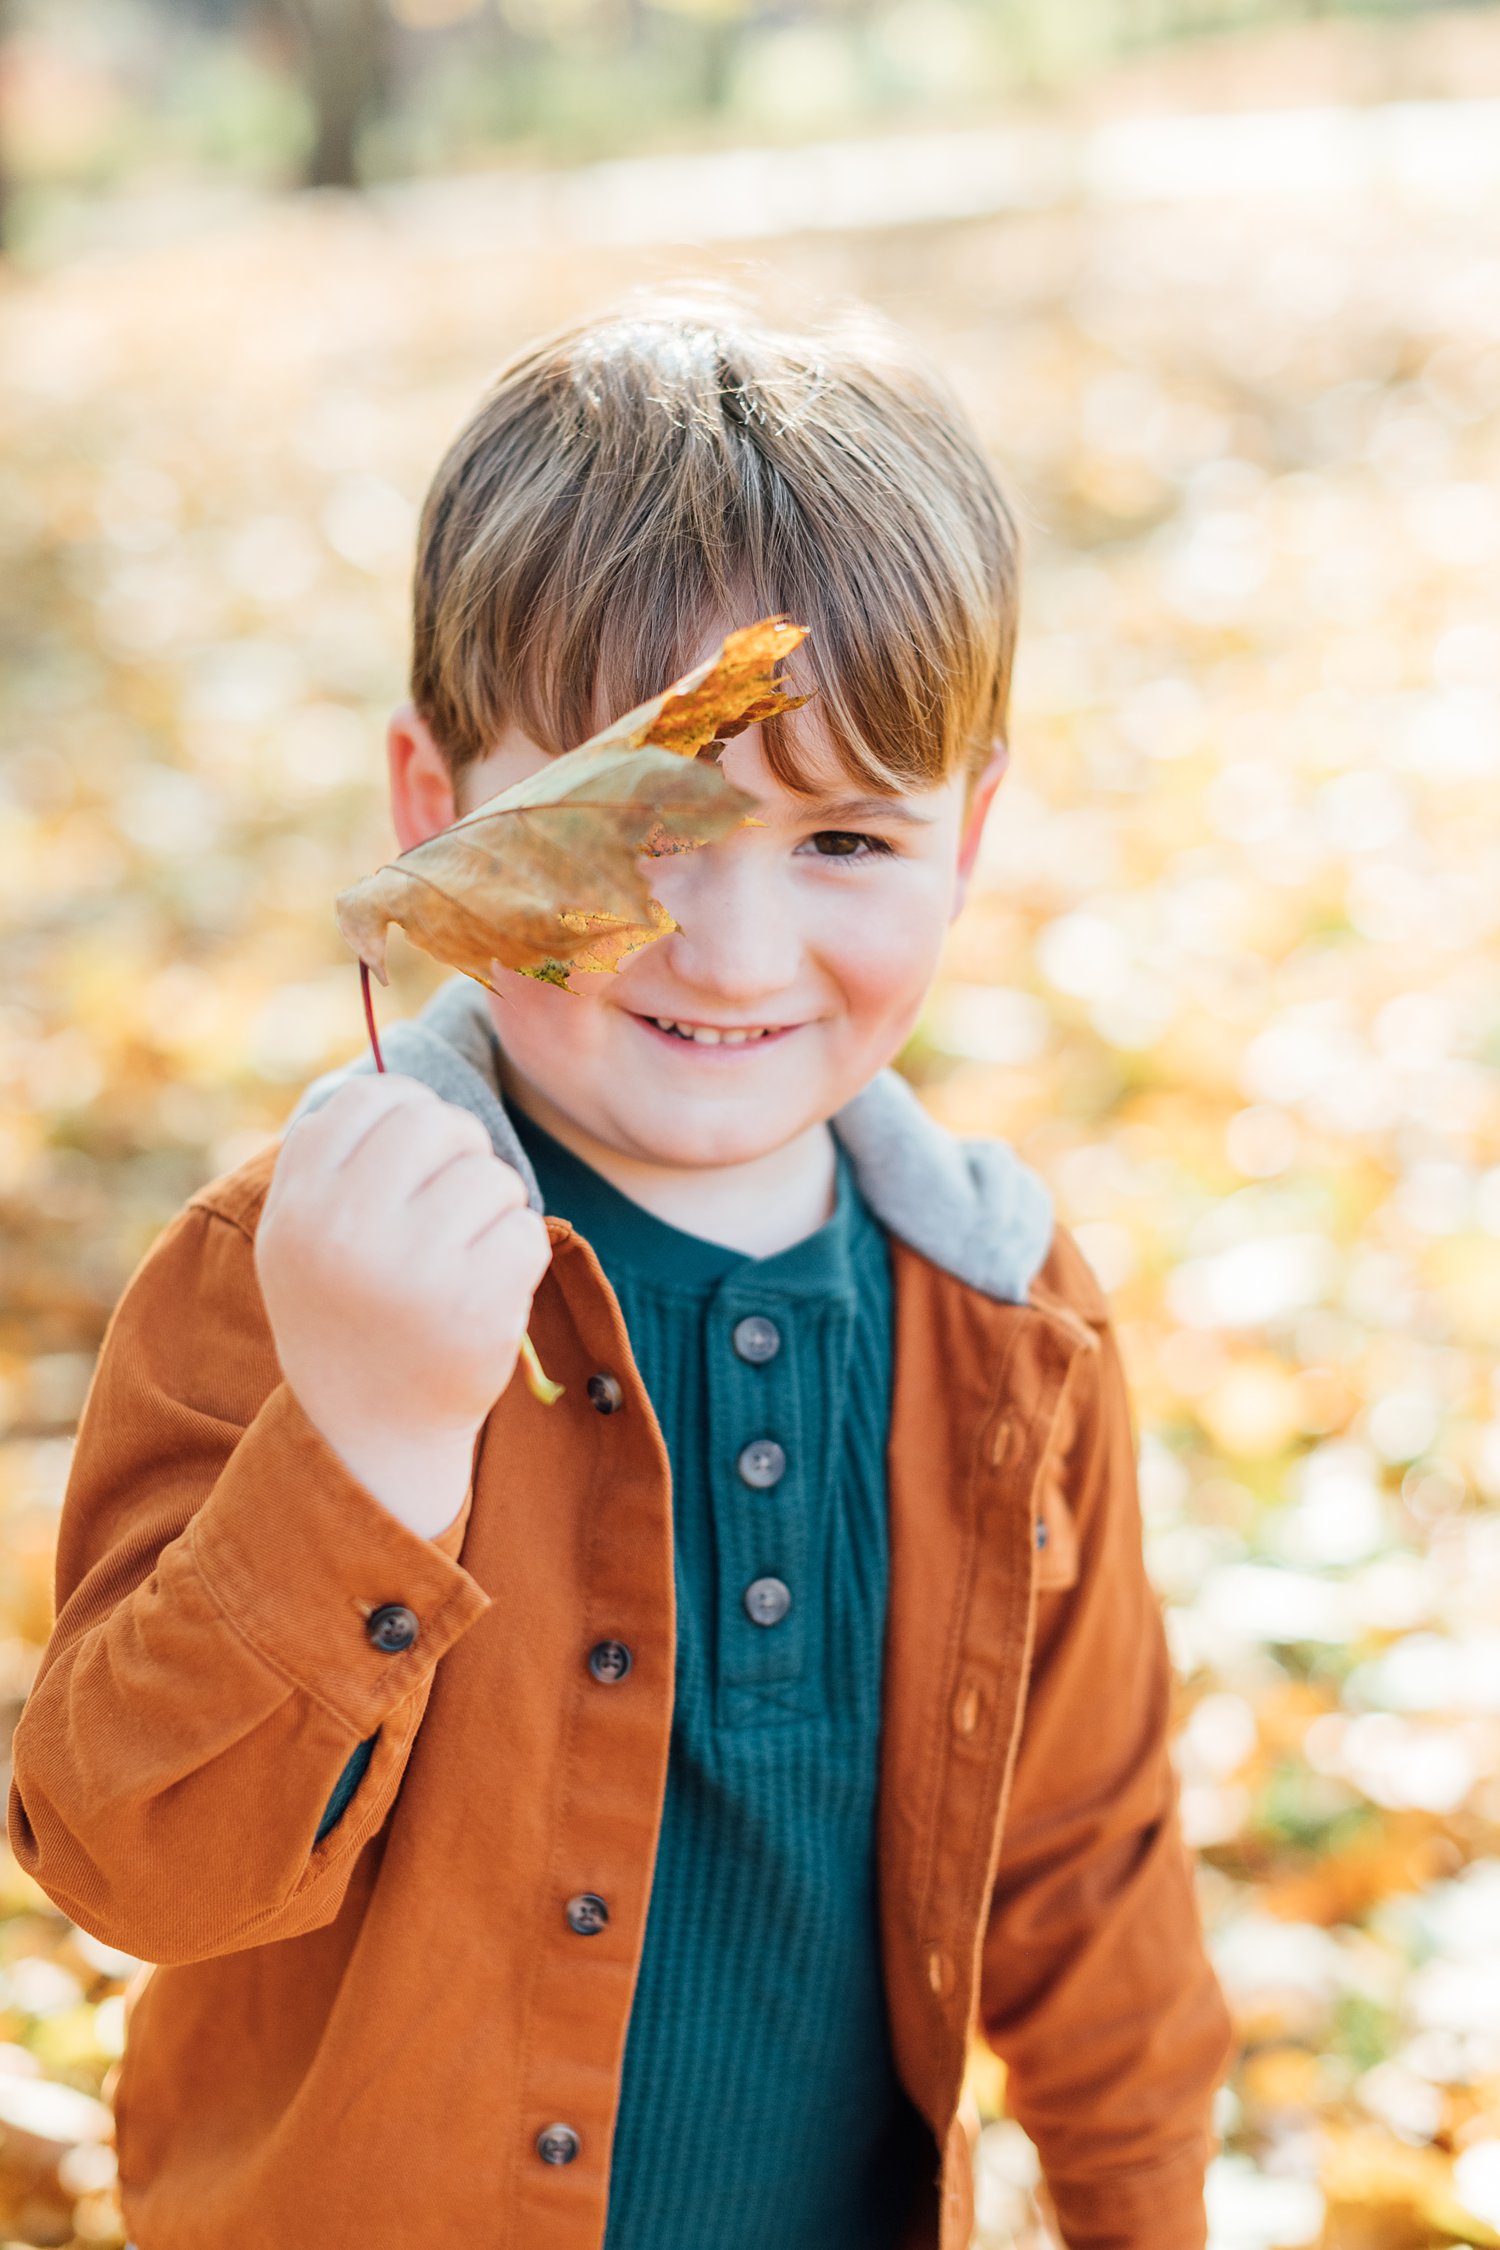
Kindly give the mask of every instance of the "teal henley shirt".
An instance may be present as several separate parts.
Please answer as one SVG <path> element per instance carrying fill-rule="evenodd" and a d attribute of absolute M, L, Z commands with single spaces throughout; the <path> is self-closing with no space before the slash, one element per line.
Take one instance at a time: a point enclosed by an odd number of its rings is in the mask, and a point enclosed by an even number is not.
<path fill-rule="evenodd" d="M 892 1372 L 892 1290 L 888 1246 L 840 1149 L 836 1212 L 819 1230 L 773 1257 L 754 1258 L 667 1225 L 627 1198 L 513 1106 L 509 1112 L 538 1176 L 547 1211 L 568 1219 L 594 1250 L 619 1300 L 637 1365 L 664 1434 L 672 1475 L 677 1631 L 675 1698 L 664 1810 L 637 1988 L 629 2023 L 613 2149 L 606 2250 L 893 2250 L 921 2172 L 937 2169 L 934 2139 L 902 2088 L 893 2063 L 880 1952 L 875 1816 L 888 1567 L 886 1450 Z"/>

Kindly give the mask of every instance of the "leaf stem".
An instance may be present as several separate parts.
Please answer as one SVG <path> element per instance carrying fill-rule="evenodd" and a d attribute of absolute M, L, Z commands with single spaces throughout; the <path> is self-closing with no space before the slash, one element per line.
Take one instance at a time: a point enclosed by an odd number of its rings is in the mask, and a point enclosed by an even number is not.
<path fill-rule="evenodd" d="M 528 1332 L 523 1335 L 520 1350 L 520 1355 L 524 1376 L 532 1395 L 545 1404 L 550 1405 L 563 1395 L 565 1387 L 549 1378 L 544 1371 Z"/>
<path fill-rule="evenodd" d="M 375 1017 L 368 964 L 362 958 L 359 965 L 365 1021 L 377 1073 L 384 1073 L 386 1068 L 381 1049 Z"/>

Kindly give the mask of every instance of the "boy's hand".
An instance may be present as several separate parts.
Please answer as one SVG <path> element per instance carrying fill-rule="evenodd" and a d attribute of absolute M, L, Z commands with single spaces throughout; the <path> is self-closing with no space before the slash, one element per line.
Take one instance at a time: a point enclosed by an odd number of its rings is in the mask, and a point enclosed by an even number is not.
<path fill-rule="evenodd" d="M 355 1476 L 412 1529 L 431 1537 L 452 1522 L 464 1500 L 478 1428 L 512 1377 L 534 1294 L 551 1255 L 545 1224 L 529 1207 L 520 1174 L 495 1156 L 482 1124 L 414 1080 L 393 1074 L 352 1081 L 289 1131 L 279 1155 L 254 1244 L 257 1270 L 283 1374 L 306 1415 Z"/>

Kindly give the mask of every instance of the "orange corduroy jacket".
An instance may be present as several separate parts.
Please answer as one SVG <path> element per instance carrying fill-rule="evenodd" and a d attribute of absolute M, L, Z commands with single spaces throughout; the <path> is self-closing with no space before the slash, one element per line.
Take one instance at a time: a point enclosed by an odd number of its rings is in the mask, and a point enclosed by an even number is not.
<path fill-rule="evenodd" d="M 549 1409 L 515 1380 L 487 1419 L 461 1515 L 436 1539 L 409 1531 L 342 1466 L 282 1380 L 254 1271 L 253 1237 L 275 1156 L 271 1149 L 191 1199 L 145 1259 L 116 1310 L 83 1418 L 57 1552 L 58 1619 L 17 1731 L 8 1827 L 19 1861 L 79 1926 L 152 1966 L 133 1982 L 116 2108 L 126 2227 L 139 2250 L 592 2250 L 604 2240 L 612 2127 L 667 1774 L 675 1654 L 671 1495 L 666 1452 L 611 1289 L 585 1240 L 549 1216 L 554 1255 L 533 1307 L 532 1336 L 566 1396 Z M 934 2138 L 930 2185 L 906 2235 L 910 2250 L 966 2250 L 972 2226 L 971 2139 L 959 2102 L 968 2043 L 976 2029 L 1008 2064 L 1008 2103 L 1036 2144 L 1068 2250 L 1201 2250 L 1212 2094 L 1231 2050 L 1227 2012 L 1203 1948 L 1168 1754 L 1169 1665 L 1158 1604 L 1143 1568 L 1132 1411 L 1105 1301 L 1070 1233 L 1060 1224 L 1022 1303 L 991 1297 L 906 1242 L 893 1240 L 897 1346 L 889 1450 L 890 1573 L 878 1818 L 883 1959 L 896 2063 Z M 379 1729 L 371 1764 L 341 1819 L 315 1847 L 320 1818 L 353 1747 Z M 581 1941 L 563 1908 L 581 1890 L 608 1900 L 608 1928 Z M 411 1645 L 385 1649 L 366 1628 L 391 1603 L 417 1618 Z M 623 1642 L 634 1658 L 624 1678 L 597 1678 L 587 1659 L 602 1639 Z M 578 2135 L 574 2162 L 544 2163 L 537 2139 L 559 2122 Z M 586 1384 L 596 1371 L 617 1377 L 624 1408 L 596 1412 Z"/>

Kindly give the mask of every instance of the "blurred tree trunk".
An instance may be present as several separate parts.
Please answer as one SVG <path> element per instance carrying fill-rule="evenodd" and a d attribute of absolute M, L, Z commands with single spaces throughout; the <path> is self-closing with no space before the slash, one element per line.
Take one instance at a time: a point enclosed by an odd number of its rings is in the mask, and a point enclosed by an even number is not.
<path fill-rule="evenodd" d="M 383 108 L 390 84 L 390 26 L 383 0 L 283 0 L 304 50 L 304 79 L 315 113 L 315 139 L 303 174 L 306 186 L 356 187 L 359 183 L 358 146 L 360 127 Z"/>

